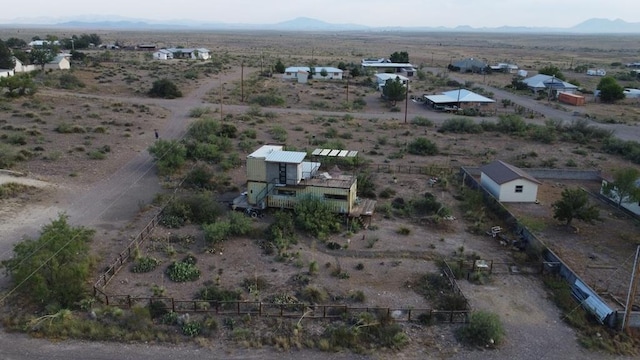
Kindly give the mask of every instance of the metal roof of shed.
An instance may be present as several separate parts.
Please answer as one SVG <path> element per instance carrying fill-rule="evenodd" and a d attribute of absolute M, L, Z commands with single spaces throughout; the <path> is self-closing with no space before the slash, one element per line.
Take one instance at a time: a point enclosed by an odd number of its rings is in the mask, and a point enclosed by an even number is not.
<path fill-rule="evenodd" d="M 266 156 L 265 161 L 267 162 L 290 163 L 300 163 L 304 160 L 306 156 L 306 152 L 282 151 L 274 151 Z"/>

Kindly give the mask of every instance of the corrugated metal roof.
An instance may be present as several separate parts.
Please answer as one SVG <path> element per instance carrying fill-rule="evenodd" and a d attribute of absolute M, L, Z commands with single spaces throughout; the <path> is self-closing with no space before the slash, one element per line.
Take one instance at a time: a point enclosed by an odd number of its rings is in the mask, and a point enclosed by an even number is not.
<path fill-rule="evenodd" d="M 444 95 L 448 96 L 456 101 L 463 102 L 487 103 L 493 103 L 496 101 L 465 89 L 459 89 L 457 90 L 453 90 L 441 93 Z"/>
<path fill-rule="evenodd" d="M 506 163 L 500 160 L 497 160 L 493 162 L 481 167 L 480 170 L 495 182 L 500 185 L 514 180 L 523 178 L 535 183 L 540 184 L 542 183 L 521 169 Z"/>
<path fill-rule="evenodd" d="M 264 158 L 269 154 L 274 151 L 282 151 L 283 147 L 284 146 L 278 145 L 264 145 L 247 156 L 249 158 Z"/>
<path fill-rule="evenodd" d="M 407 77 L 397 74 L 383 73 L 377 73 L 379 74 L 375 74 L 376 78 L 386 82 L 386 80 L 391 79 L 396 80 L 394 79 L 398 78 L 402 81 L 406 81 L 405 82 L 409 80 Z"/>
<path fill-rule="evenodd" d="M 266 156 L 265 161 L 269 162 L 288 163 L 301 163 L 306 156 L 305 152 L 281 151 L 274 151 Z"/>

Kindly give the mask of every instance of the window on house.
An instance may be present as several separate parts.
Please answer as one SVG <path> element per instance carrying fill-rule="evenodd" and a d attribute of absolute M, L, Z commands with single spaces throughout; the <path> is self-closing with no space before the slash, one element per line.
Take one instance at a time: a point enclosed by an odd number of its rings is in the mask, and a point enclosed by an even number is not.
<path fill-rule="evenodd" d="M 340 200 L 344 200 L 346 201 L 348 197 L 347 196 L 347 195 L 329 194 L 324 194 L 324 198 L 327 199 Z"/>
<path fill-rule="evenodd" d="M 516 185 L 515 188 L 515 192 L 518 193 L 522 193 L 523 191 L 523 185 Z"/>

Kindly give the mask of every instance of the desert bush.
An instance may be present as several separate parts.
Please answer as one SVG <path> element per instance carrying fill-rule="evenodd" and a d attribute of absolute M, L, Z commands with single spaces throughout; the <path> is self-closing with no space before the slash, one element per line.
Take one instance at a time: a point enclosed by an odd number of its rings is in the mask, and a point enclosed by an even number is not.
<path fill-rule="evenodd" d="M 203 117 L 203 116 L 211 113 L 211 108 L 209 107 L 198 107 L 191 109 L 189 112 L 189 116 L 193 118 L 199 118 Z"/>
<path fill-rule="evenodd" d="M 149 152 L 154 158 L 158 167 L 158 170 L 163 174 L 171 174 L 178 170 L 186 160 L 186 155 L 187 155 L 185 146 L 181 143 L 175 140 L 167 140 L 161 139 L 154 142 L 155 143 L 148 148 Z"/>
<path fill-rule="evenodd" d="M 472 119 L 466 118 L 452 118 L 444 121 L 442 125 L 439 127 L 438 131 L 444 133 L 450 132 L 453 133 L 481 133 L 483 129 L 480 125 L 475 123 Z"/>
<path fill-rule="evenodd" d="M 274 140 L 282 143 L 286 142 L 287 138 L 287 130 L 280 126 L 273 126 L 269 131 L 269 132 Z"/>
<path fill-rule="evenodd" d="M 239 300 L 241 294 L 237 291 L 221 289 L 215 285 L 209 284 L 198 291 L 196 295 L 196 299 L 212 302 L 227 302 Z"/>
<path fill-rule="evenodd" d="M 327 301 L 329 297 L 326 290 L 312 286 L 306 286 L 301 292 L 299 298 L 312 304 L 321 304 Z"/>
<path fill-rule="evenodd" d="M 525 121 L 521 117 L 517 115 L 500 115 L 496 127 L 497 131 L 504 133 L 513 134 L 523 133 L 527 129 L 527 125 Z"/>
<path fill-rule="evenodd" d="M 172 281 L 179 282 L 193 281 L 197 280 L 200 276 L 200 271 L 194 264 L 189 261 L 174 261 L 167 269 L 167 275 Z"/>
<path fill-rule="evenodd" d="M 432 127 L 434 122 L 424 117 L 419 116 L 415 116 L 411 121 L 412 124 L 420 126 Z"/>
<path fill-rule="evenodd" d="M 136 259 L 131 271 L 135 273 L 144 273 L 153 271 L 158 266 L 159 262 L 156 258 L 147 256 Z"/>
<path fill-rule="evenodd" d="M 427 139 L 423 137 L 419 137 L 414 140 L 408 144 L 407 150 L 410 154 L 419 155 L 435 155 L 439 152 L 436 144 Z"/>
<path fill-rule="evenodd" d="M 471 314 L 468 324 L 458 330 L 457 335 L 460 340 L 470 345 L 486 347 L 494 347 L 498 345 L 502 342 L 505 335 L 505 331 L 498 315 L 496 314 L 484 311 L 478 311 Z"/>
<path fill-rule="evenodd" d="M 197 165 L 188 173 L 184 180 L 185 186 L 190 187 L 205 189 L 211 190 L 211 180 L 214 176 L 214 172 L 206 166 L 202 165 Z"/>
<path fill-rule="evenodd" d="M 272 254 L 276 251 L 280 253 L 288 249 L 291 244 L 295 243 L 295 224 L 290 212 L 289 212 L 283 210 L 278 212 L 274 216 L 274 220 L 267 228 L 264 235 L 265 240 L 260 244 L 267 254 Z"/>
<path fill-rule="evenodd" d="M 67 73 L 62 73 L 58 79 L 59 83 L 59 87 L 65 89 L 70 89 L 81 88 L 85 87 L 85 84 L 75 76 L 71 74 Z"/>
<path fill-rule="evenodd" d="M 259 95 L 255 95 L 250 97 L 248 101 L 249 104 L 255 104 L 263 107 L 272 106 L 284 106 L 285 102 L 284 98 L 275 94 L 263 94 Z"/>
<path fill-rule="evenodd" d="M 341 226 L 339 220 L 329 204 L 321 199 L 313 196 L 309 196 L 301 199 L 297 202 L 294 208 L 294 219 L 296 227 L 320 239 L 324 239 L 330 234 L 334 233 L 340 230 Z"/>
<path fill-rule="evenodd" d="M 154 81 L 151 88 L 148 93 L 150 97 L 158 97 L 167 99 L 171 99 L 175 98 L 182 97 L 182 93 L 178 88 L 172 81 L 165 78 L 166 79 L 162 79 Z"/>

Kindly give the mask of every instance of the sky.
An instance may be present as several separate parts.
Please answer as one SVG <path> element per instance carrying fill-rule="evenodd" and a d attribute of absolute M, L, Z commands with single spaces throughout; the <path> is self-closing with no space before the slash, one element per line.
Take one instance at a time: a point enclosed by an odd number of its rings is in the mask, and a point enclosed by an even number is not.
<path fill-rule="evenodd" d="M 257 24 L 272 24 L 300 17 L 308 17 L 336 24 L 350 23 L 375 27 L 394 26 L 437 26 L 454 27 L 460 25 L 468 25 L 474 27 L 522 26 L 539 27 L 571 27 L 591 18 L 621 19 L 630 22 L 640 22 L 640 2 L 633 0 L 441 0 L 248 0 L 115 0 L 101 1 L 69 0 L 41 1 L 35 0 L 28 6 L 3 6 L 0 12 L 0 23 L 10 23 L 16 19 L 45 17 L 54 18 L 88 15 L 113 15 L 136 19 L 157 20 L 193 20 L 199 22 L 211 22 Z"/>

